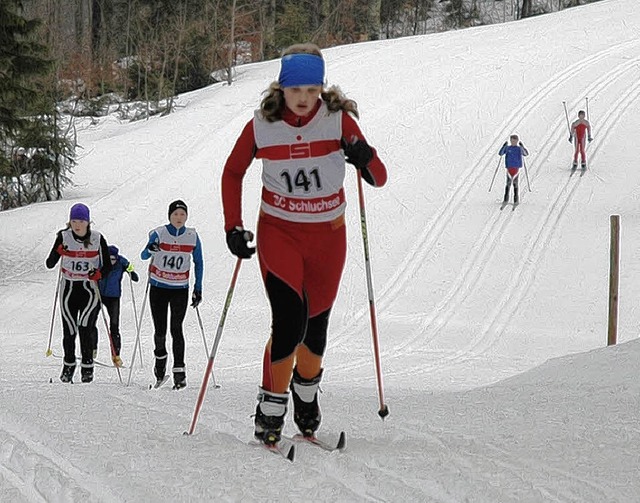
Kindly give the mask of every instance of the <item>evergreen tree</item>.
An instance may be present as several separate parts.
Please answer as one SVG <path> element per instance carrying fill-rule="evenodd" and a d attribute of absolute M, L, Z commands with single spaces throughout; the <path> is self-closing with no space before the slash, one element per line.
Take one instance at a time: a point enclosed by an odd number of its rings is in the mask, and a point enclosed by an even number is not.
<path fill-rule="evenodd" d="M 31 77 L 42 75 L 49 63 L 41 55 L 44 51 L 44 47 L 28 39 L 38 27 L 38 21 L 27 21 L 19 15 L 21 4 L 19 0 L 0 0 L 0 143 L 5 145 L 25 122 L 21 119 L 21 105 L 32 100 L 35 95 L 34 89 L 28 86 L 28 82 Z"/>
<path fill-rule="evenodd" d="M 64 184 L 68 182 L 67 173 L 73 164 L 74 152 L 73 145 L 61 132 L 56 104 L 56 82 L 52 73 L 53 65 L 47 57 L 47 48 L 37 41 L 39 22 L 35 20 L 27 20 L 22 14 L 21 0 L 0 0 L 0 208 L 4 209 L 43 200 L 48 200 L 61 197 Z"/>

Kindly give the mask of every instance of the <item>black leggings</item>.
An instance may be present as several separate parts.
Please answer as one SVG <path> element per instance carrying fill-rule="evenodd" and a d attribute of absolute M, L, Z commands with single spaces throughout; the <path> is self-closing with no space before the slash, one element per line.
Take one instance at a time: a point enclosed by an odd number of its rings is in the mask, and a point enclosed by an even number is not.
<path fill-rule="evenodd" d="M 518 190 L 518 186 L 519 174 L 514 177 L 512 177 L 508 174 L 507 173 L 506 180 L 506 189 L 508 190 L 511 184 L 513 183 L 514 189 Z"/>
<path fill-rule="evenodd" d="M 120 355 L 121 347 L 121 337 L 119 328 L 120 310 L 120 298 L 116 297 L 108 297 L 102 296 L 102 303 L 106 309 L 109 316 L 109 330 L 113 343 L 116 355 Z M 94 347 L 97 351 L 98 339 L 98 333 L 96 329 Z"/>
<path fill-rule="evenodd" d="M 76 361 L 75 352 L 75 344 L 76 334 L 79 335 L 83 367 L 93 367 L 93 337 L 100 308 L 96 284 L 89 281 L 72 281 L 64 278 L 61 290 L 60 299 L 63 327 L 63 337 L 64 361 L 69 365 L 75 365 Z"/>
<path fill-rule="evenodd" d="M 282 281 L 269 272 L 266 281 L 266 288 L 272 311 L 272 331 L 271 362 L 277 362 L 293 354 L 297 345 L 303 342 L 311 352 L 319 356 L 323 356 L 326 346 L 327 332 L 330 309 L 325 311 L 314 317 L 308 318 L 306 302 L 301 299 L 295 291 Z"/>
<path fill-rule="evenodd" d="M 185 341 L 182 326 L 188 304 L 189 296 L 189 292 L 188 288 L 162 288 L 154 286 L 150 286 L 150 291 L 149 295 L 151 311 L 155 329 L 154 339 L 155 347 L 154 356 L 161 358 L 167 355 L 166 344 L 167 318 L 169 307 L 171 311 L 170 328 L 172 339 L 173 356 L 174 360 L 173 366 L 179 368 L 184 367 L 184 363 Z"/>

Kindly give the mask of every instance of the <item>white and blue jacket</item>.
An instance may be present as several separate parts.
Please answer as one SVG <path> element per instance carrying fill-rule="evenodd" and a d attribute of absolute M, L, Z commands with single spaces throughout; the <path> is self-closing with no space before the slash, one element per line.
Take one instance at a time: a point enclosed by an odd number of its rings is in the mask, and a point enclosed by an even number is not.
<path fill-rule="evenodd" d="M 202 291 L 203 265 L 202 249 L 198 234 L 194 228 L 184 227 L 177 229 L 170 223 L 152 230 L 149 234 L 149 241 L 141 253 L 141 259 L 146 260 L 153 257 L 149 270 L 149 280 L 151 285 L 162 288 L 189 288 L 189 283 L 192 257 L 195 268 L 195 290 Z M 148 247 L 155 242 L 160 248 L 158 252 L 152 253 Z"/>

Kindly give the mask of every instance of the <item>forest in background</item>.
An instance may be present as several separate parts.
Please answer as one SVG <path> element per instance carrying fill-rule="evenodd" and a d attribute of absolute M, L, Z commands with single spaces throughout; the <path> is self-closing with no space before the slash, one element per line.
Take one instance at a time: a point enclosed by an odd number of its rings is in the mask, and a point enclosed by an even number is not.
<path fill-rule="evenodd" d="M 309 41 L 318 44 L 321 48 L 383 38 L 394 38 L 500 22 L 536 15 L 586 3 L 593 0 L 24 0 L 25 15 L 42 20 L 43 38 L 57 64 L 59 81 L 65 83 L 69 93 L 91 99 L 114 91 L 128 100 L 160 100 L 222 80 L 232 83 L 234 65 L 278 57 L 282 49 L 294 43 Z"/>
<path fill-rule="evenodd" d="M 122 119 L 134 120 L 172 112 L 175 96 L 217 82 L 233 83 L 235 66 L 275 58 L 290 44 L 312 41 L 322 48 L 371 40 L 397 38 L 509 21 L 569 8 L 599 0 L 0 0 L 0 210 L 41 201 L 59 199 L 68 183 L 75 163 L 77 145 L 74 118 L 80 116 L 100 116 L 116 112 Z"/>

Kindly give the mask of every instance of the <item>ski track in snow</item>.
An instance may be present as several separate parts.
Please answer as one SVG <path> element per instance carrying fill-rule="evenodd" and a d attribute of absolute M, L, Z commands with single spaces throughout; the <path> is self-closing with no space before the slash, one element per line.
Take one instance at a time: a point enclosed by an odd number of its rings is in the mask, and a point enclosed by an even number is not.
<path fill-rule="evenodd" d="M 532 233 L 534 237 L 525 246 L 517 271 L 512 276 L 497 306 L 492 306 L 491 312 L 478 334 L 465 346 L 446 356 L 436 358 L 420 370 L 425 372 L 453 364 L 463 364 L 487 351 L 502 334 L 535 276 L 535 271 L 583 177 L 574 176 L 572 180 L 563 172 L 547 185 L 560 187 Z M 385 349 L 385 353 L 396 354 L 404 352 L 420 339 L 424 343 L 436 338 L 460 307 L 474 291 L 488 268 L 483 267 L 493 256 L 501 235 L 514 221 L 510 212 L 507 216 L 496 210 L 491 215 L 473 246 L 450 290 L 434 309 L 434 314 L 424 317 L 412 336 L 406 338 L 399 345 Z M 383 290 L 376 302 L 380 312 L 412 278 L 447 228 L 447 223 L 465 208 L 464 201 L 484 170 L 475 169 L 476 177 L 467 181 L 469 173 L 463 175 L 462 182 L 467 182 L 467 187 L 460 198 L 450 199 L 438 216 L 438 222 L 444 221 L 441 226 L 427 225 L 427 230 L 418 240 L 420 253 L 408 253 L 409 258 L 396 270 L 396 274 L 389 282 L 391 286 Z M 640 41 L 629 41 L 602 51 L 592 58 L 586 58 L 549 80 L 507 120 L 496 137 L 502 137 L 535 114 L 537 106 L 548 99 L 547 95 L 558 88 L 567 80 L 576 78 L 576 71 L 590 72 L 593 65 L 600 65 L 602 60 L 640 45 Z M 637 71 L 639 56 L 617 65 L 594 81 L 587 81 L 590 87 L 584 91 L 586 95 L 597 95 L 627 73 Z M 548 131 L 546 138 L 536 155 L 537 165 L 544 165 L 554 158 L 554 154 L 563 147 L 558 142 L 566 123 L 565 118 L 560 116 Z M 590 153 L 590 164 L 596 157 L 597 147 L 606 137 L 611 126 L 609 122 L 637 98 L 636 84 L 617 101 L 623 101 L 626 105 L 614 107 L 598 118 L 598 144 Z M 353 317 L 356 327 L 349 325 L 336 333 L 336 338 L 354 331 L 369 319 L 362 316 L 369 314 L 367 310 Z M 491 169 L 496 155 L 494 149 L 485 152 L 479 163 Z M 367 366 L 371 363 L 366 357 L 349 365 Z M 394 372 L 387 375 L 399 376 L 414 373 L 414 369 L 403 372 Z M 523 178 L 519 183 L 523 194 L 528 187 Z M 529 180 L 535 182 L 539 175 L 537 171 Z M 457 195 L 462 187 L 461 183 L 454 191 Z M 428 334 L 428 339 L 422 339 L 424 334 Z"/>
<path fill-rule="evenodd" d="M 59 383 L 60 361 L 42 357 L 51 317 L 54 272 L 43 272 L 43 249 L 48 254 L 54 221 L 62 222 L 71 200 L 87 200 L 111 241 L 135 250 L 177 189 L 183 190 L 207 245 L 205 333 L 212 335 L 231 271 L 221 226 L 218 176 L 225 156 L 277 67 L 277 61 L 242 68 L 233 86 L 218 85 L 180 98 L 181 108 L 172 115 L 134 124 L 103 124 L 82 133 L 88 143 L 67 199 L 6 212 L 0 237 L 1 311 L 0 352 L 7 354 L 0 371 L 0 500 L 14 502 L 227 501 L 482 502 L 631 502 L 638 491 L 634 467 L 640 462 L 636 373 L 640 345 L 632 343 L 567 357 L 568 353 L 593 349 L 593 339 L 582 340 L 583 332 L 601 330 L 600 321 L 569 329 L 553 326 L 564 319 L 565 298 L 558 294 L 558 313 L 547 322 L 544 302 L 535 303 L 530 317 L 516 316 L 529 298 L 551 291 L 551 301 L 564 284 L 556 275 L 564 260 L 549 264 L 552 254 L 571 242 L 575 214 L 587 203 L 594 220 L 616 205 L 621 176 L 636 181 L 632 155 L 618 152 L 636 132 L 630 127 L 640 96 L 640 39 L 616 6 L 640 14 L 633 2 L 605 0 L 580 9 L 505 25 L 327 49 L 329 75 L 344 78 L 345 92 L 368 107 L 362 123 L 390 169 L 389 190 L 366 192 L 372 211 L 373 270 L 385 278 L 375 298 L 383 340 L 380 346 L 391 416 L 379 421 L 371 356 L 352 335 L 369 333 L 369 306 L 357 296 L 365 291 L 362 255 L 346 264 L 344 290 L 358 293 L 337 307 L 330 331 L 322 432 L 347 431 L 346 452 L 326 452 L 306 444 L 297 444 L 294 464 L 250 445 L 263 340 L 268 328 L 268 308 L 259 291 L 257 260 L 245 263 L 214 370 L 224 386 L 215 392 L 210 384 L 194 434 L 186 437 L 204 368 L 201 337 L 192 312 L 184 323 L 188 337 L 189 385 L 185 390 L 151 389 L 152 321 L 139 319 L 147 368 L 132 368 L 133 385 L 123 388 L 113 370 L 99 368 L 91 385 Z M 527 166 L 534 195 L 521 174 L 521 207 L 500 212 L 486 189 L 496 168 L 498 140 L 519 131 L 534 160 Z M 570 178 L 566 122 L 560 101 L 567 99 L 571 112 L 582 105 L 586 95 L 594 106 L 594 141 L 588 148 L 589 169 Z M 527 373 L 511 363 L 535 344 L 553 344 L 557 336 L 557 349 L 541 349 L 538 361 L 563 356 L 539 366 L 526 360 Z M 255 172 L 246 180 L 245 215 L 257 212 L 259 181 Z M 635 193 L 625 186 L 627 235 L 634 250 Z M 510 336 L 522 329 L 535 341 L 522 350 Z M 350 213 L 350 245 L 360 249 L 359 232 Z M 635 256 L 625 255 L 629 279 L 638 271 Z M 405 78 L 397 69 L 399 53 L 413 70 Z M 449 374 L 465 390 L 453 394 L 446 388 Z M 122 340 L 130 354 L 136 330 L 128 329 Z M 583 310 L 565 315 L 568 323 L 580 324 Z M 134 317 L 125 306 L 121 325 L 130 327 Z M 283 433 L 295 431 L 290 407 Z M 496 381 L 496 374 L 514 377 L 485 387 L 476 384 Z M 601 228 L 578 225 L 594 239 Z M 577 286 L 593 290 L 603 285 L 595 280 Z M 363 68 L 376 76 L 361 84 Z M 55 318 L 55 343 L 59 346 L 59 318 Z M 580 268 L 598 264 L 580 257 Z M 378 250 L 386 248 L 388 261 L 379 260 Z M 456 267 L 444 269 L 450 256 Z M 509 46 L 508 56 L 494 53 Z M 546 39 L 546 29 L 559 40 Z M 579 17 L 593 11 L 600 17 Z M 622 292 L 636 292 L 626 283 Z"/>
<path fill-rule="evenodd" d="M 489 144 L 479 158 L 469 163 L 468 168 L 460 174 L 452 196 L 434 216 L 425 224 L 425 231 L 416 238 L 412 247 L 407 253 L 407 259 L 396 268 L 394 274 L 376 295 L 376 305 L 381 310 L 388 306 L 414 277 L 416 272 L 428 255 L 432 253 L 435 246 L 450 222 L 464 205 L 465 200 L 477 182 L 487 174 L 477 166 L 483 166 L 487 169 L 494 169 L 496 154 L 495 145 Z M 508 135 L 527 119 L 540 103 L 547 99 L 547 95 L 568 81 L 574 79 L 576 72 L 586 70 L 599 64 L 614 54 L 620 54 L 640 44 L 638 40 L 631 40 L 616 45 L 584 58 L 570 66 L 549 80 L 519 107 L 515 109 L 495 134 L 493 138 L 502 138 Z M 368 308 L 363 308 L 351 317 L 353 324 L 335 332 L 334 337 L 336 342 L 364 325 L 368 319 Z M 565 121 L 562 117 L 559 122 Z"/>
<path fill-rule="evenodd" d="M 548 210 L 540 219 L 533 232 L 534 238 L 525 246 L 518 268 L 512 276 L 512 279 L 501 300 L 495 308 L 476 339 L 468 346 L 457 352 L 450 358 L 445 359 L 447 364 L 469 354 L 469 358 L 462 359 L 461 363 L 487 351 L 500 336 L 508 325 L 520 302 L 527 292 L 529 286 L 534 279 L 537 266 L 545 252 L 550 241 L 581 183 L 582 177 L 573 180 L 563 173 L 565 181 L 563 186 L 561 179 L 558 181 L 561 188 Z M 623 105 L 617 105 L 602 116 L 599 126 L 599 138 L 605 139 L 611 127 L 615 127 L 615 120 L 611 125 L 611 118 L 619 116 L 620 108 L 623 109 L 638 98 L 640 85 L 636 83 L 617 101 Z M 613 84 L 612 76 L 616 77 L 632 69 L 625 65 L 618 66 L 615 72 L 605 74 L 592 90 L 597 94 L 606 86 Z M 552 151 L 557 147 L 557 142 L 553 143 L 549 141 L 541 151 L 543 162 L 550 158 L 550 153 L 545 155 L 545 150 Z M 555 138 L 560 136 L 561 126 L 557 125 L 553 130 Z M 590 154 L 591 159 L 597 158 L 595 147 Z M 487 264 L 486 259 L 480 263 Z M 634 61 L 640 61 L 639 57 Z"/>
<path fill-rule="evenodd" d="M 33 431 L 26 437 L 18 426 L 10 427 L 6 416 L 0 431 L 0 457 L 2 461 L 0 465 L 1 473 L 9 475 L 9 480 L 21 493 L 29 501 L 76 501 L 80 500 L 103 501 L 114 501 L 118 500 L 109 490 L 89 473 L 78 468 L 55 452 L 47 448 L 44 443 L 33 440 Z"/>

